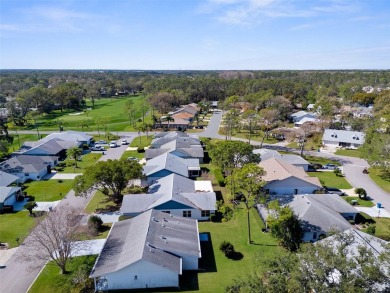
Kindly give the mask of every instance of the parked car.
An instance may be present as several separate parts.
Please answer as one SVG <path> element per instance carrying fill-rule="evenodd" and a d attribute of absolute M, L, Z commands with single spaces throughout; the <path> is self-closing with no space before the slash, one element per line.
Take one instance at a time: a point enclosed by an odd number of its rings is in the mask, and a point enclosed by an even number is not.
<path fill-rule="evenodd" d="M 91 147 L 90 150 L 93 151 L 104 151 L 105 149 L 105 148 L 99 145 L 98 145 Z"/>
<path fill-rule="evenodd" d="M 110 148 L 114 148 L 118 146 L 116 142 L 117 141 L 111 141 L 109 145 Z"/>
<path fill-rule="evenodd" d="M 97 144 L 106 144 L 108 143 L 104 140 L 99 140 L 95 142 L 95 146 Z"/>
<path fill-rule="evenodd" d="M 324 186 L 326 187 L 324 187 L 327 193 L 332 194 L 336 194 L 340 196 L 344 196 L 346 195 L 345 192 L 341 191 L 341 190 L 336 188 L 328 187 Z"/>
<path fill-rule="evenodd" d="M 132 161 L 139 161 L 139 159 L 134 157 L 128 157 L 127 160 Z"/>
<path fill-rule="evenodd" d="M 128 143 L 126 139 L 122 139 L 121 144 L 123 145 L 127 145 Z"/>
<path fill-rule="evenodd" d="M 337 168 L 338 168 L 338 166 L 334 164 L 327 164 L 323 166 L 325 168 L 323 169 L 333 170 Z"/>

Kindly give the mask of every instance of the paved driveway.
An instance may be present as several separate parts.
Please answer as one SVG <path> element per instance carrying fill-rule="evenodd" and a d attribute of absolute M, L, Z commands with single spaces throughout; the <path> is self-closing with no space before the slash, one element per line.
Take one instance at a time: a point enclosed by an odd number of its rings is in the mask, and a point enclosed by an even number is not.
<path fill-rule="evenodd" d="M 106 161 L 110 159 L 113 160 L 120 159 L 123 154 L 129 146 L 130 145 L 121 145 L 121 141 L 123 137 L 124 138 L 126 139 L 128 143 L 131 143 L 134 138 L 134 136 L 122 136 L 122 138 L 118 140 L 117 141 L 118 147 L 113 148 L 109 148 L 104 152 L 105 154 L 98 160 L 101 161 Z"/>

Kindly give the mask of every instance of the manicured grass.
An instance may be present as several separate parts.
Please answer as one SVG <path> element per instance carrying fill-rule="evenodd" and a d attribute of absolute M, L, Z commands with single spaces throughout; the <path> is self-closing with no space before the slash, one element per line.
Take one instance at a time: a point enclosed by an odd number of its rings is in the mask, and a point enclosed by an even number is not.
<path fill-rule="evenodd" d="M 90 214 L 94 213 L 98 210 L 102 210 L 107 209 L 111 207 L 116 207 L 115 203 L 113 202 L 106 196 L 100 191 L 96 191 L 96 192 L 87 205 L 84 210 L 84 213 Z"/>
<path fill-rule="evenodd" d="M 140 153 L 136 151 L 125 151 L 122 156 L 121 159 L 127 159 L 129 157 L 134 157 L 141 160 L 142 159 L 144 158 L 144 154 L 146 154 L 144 152 Z"/>
<path fill-rule="evenodd" d="M 384 190 L 388 192 L 390 192 L 390 178 L 389 176 L 390 174 L 386 174 L 384 171 L 379 168 L 378 168 L 373 167 L 369 168 L 369 175 L 372 180 L 380 187 Z"/>
<path fill-rule="evenodd" d="M 256 211 L 253 208 L 250 213 L 253 245 L 248 244 L 246 213 L 245 209 L 237 209 L 234 217 L 231 221 L 223 223 L 203 222 L 199 222 L 199 232 L 209 232 L 212 244 L 212 251 L 202 251 L 202 255 L 206 258 L 201 261 L 201 268 L 206 268 L 208 271 L 197 274 L 199 288 L 199 292 L 224 292 L 225 287 L 231 284 L 233 280 L 253 271 L 254 269 L 262 271 L 267 268 L 257 266 L 265 262 L 260 261 L 285 253 L 283 249 L 277 245 L 276 240 L 268 233 L 264 233 L 260 230 L 264 227 Z M 242 260 L 233 260 L 226 258 L 219 249 L 219 244 L 224 240 L 232 243 L 236 251 L 243 254 Z M 260 262 L 254 263 L 255 257 L 259 257 Z"/>
<path fill-rule="evenodd" d="M 350 205 L 352 200 L 357 200 L 357 202 L 356 206 L 365 207 L 373 207 L 375 205 L 372 201 L 360 199 L 359 197 L 349 196 L 342 196 L 340 197 L 347 201 Z"/>
<path fill-rule="evenodd" d="M 353 157 L 361 158 L 361 154 L 359 150 L 354 150 L 342 149 L 338 149 L 335 153 L 335 155 L 337 155 Z"/>
<path fill-rule="evenodd" d="M 57 180 L 43 180 L 41 181 L 35 181 L 28 183 L 23 184 L 28 187 L 23 191 L 28 193 L 27 194 L 35 197 L 35 201 L 39 202 L 46 201 L 55 201 L 63 199 L 66 195 L 72 188 L 73 180 L 63 180 L 60 182 Z"/>
<path fill-rule="evenodd" d="M 138 136 L 134 138 L 130 145 L 130 147 L 145 147 L 149 146 L 151 142 L 154 138 L 153 139 L 153 134 L 148 135 L 148 137 L 145 135 Z"/>
<path fill-rule="evenodd" d="M 9 143 L 9 153 L 16 151 L 22 146 L 24 142 L 29 141 L 36 141 L 46 136 L 47 135 L 40 135 L 40 137 L 39 139 L 37 134 L 19 134 L 17 135 L 13 133 L 10 135 L 13 136 L 13 141 L 10 145 Z M 9 129 L 9 131 L 12 131 L 12 129 Z"/>
<path fill-rule="evenodd" d="M 70 273 L 64 274 L 60 274 L 60 269 L 53 262 L 49 262 L 44 268 L 38 277 L 29 291 L 30 293 L 53 292 L 59 292 L 63 293 L 74 292 L 93 292 L 93 284 L 93 280 L 88 278 L 88 275 L 92 269 L 98 255 L 93 255 L 91 256 L 87 256 L 75 257 L 71 259 L 67 265 L 67 271 Z M 81 269 L 85 269 L 86 273 L 86 278 L 84 279 L 88 282 L 88 286 L 91 290 L 83 291 L 83 286 L 78 284 L 74 284 L 73 280 L 80 275 L 76 273 Z"/>
<path fill-rule="evenodd" d="M 100 131 L 103 133 L 106 131 L 136 131 L 130 124 L 128 114 L 125 113 L 125 105 L 128 100 L 134 100 L 134 108 L 133 115 L 135 120 L 139 119 L 142 115 L 140 106 L 145 97 L 142 96 L 122 96 L 124 97 L 103 98 L 96 100 L 94 107 L 88 99 L 86 108 L 92 108 L 92 110 L 84 111 L 77 111 L 65 110 L 62 112 L 58 110 L 51 112 L 53 113 L 41 115 L 38 119 L 39 130 L 59 130 L 58 119 L 64 123 L 64 130 L 93 131 Z M 145 122 L 151 122 L 151 118 L 149 114 L 145 116 Z M 77 115 L 68 115 L 71 114 L 75 114 L 77 113 L 82 113 Z M 31 129 L 31 125 L 30 128 L 23 128 L 26 129 Z"/>
<path fill-rule="evenodd" d="M 385 240 L 388 241 L 390 241 L 390 218 L 374 218 L 376 229 L 375 236 Z"/>
<path fill-rule="evenodd" d="M 308 150 L 314 151 L 320 148 L 322 146 L 317 143 L 312 141 L 308 141 L 304 148 L 305 151 L 310 151 Z M 299 149 L 298 143 L 296 142 L 292 142 L 288 144 L 287 143 L 286 147 L 291 148 Z"/>
<path fill-rule="evenodd" d="M 59 172 L 64 173 L 83 173 L 87 167 L 94 165 L 100 158 L 102 155 L 102 153 L 92 152 L 87 154 L 86 154 L 81 157 L 81 161 L 77 161 L 77 168 L 72 166 L 68 166 L 59 171 Z M 75 163 L 73 159 L 68 158 L 64 161 L 66 165 L 67 164 L 69 163 L 71 164 Z"/>
<path fill-rule="evenodd" d="M 14 247 L 19 246 L 15 238 L 19 238 L 20 245 L 29 234 L 32 229 L 36 226 L 36 218 L 29 216 L 29 211 L 20 211 L 13 213 L 0 214 L 0 242 L 4 243 L 8 243 L 9 247 Z"/>
<path fill-rule="evenodd" d="M 336 176 L 333 172 L 308 172 L 308 175 L 312 177 L 318 177 L 320 181 L 323 186 L 332 187 L 342 189 L 348 189 L 352 188 L 352 187 L 345 178 L 340 176 Z"/>

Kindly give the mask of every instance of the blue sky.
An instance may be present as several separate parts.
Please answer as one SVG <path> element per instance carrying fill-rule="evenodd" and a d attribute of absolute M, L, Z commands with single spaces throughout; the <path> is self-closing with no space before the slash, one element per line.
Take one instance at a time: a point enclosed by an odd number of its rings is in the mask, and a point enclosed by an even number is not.
<path fill-rule="evenodd" d="M 215 70 L 315 69 L 390 69 L 390 0 L 226 0 L 146 0 L 0 0 L 0 69 L 128 69 Z"/>

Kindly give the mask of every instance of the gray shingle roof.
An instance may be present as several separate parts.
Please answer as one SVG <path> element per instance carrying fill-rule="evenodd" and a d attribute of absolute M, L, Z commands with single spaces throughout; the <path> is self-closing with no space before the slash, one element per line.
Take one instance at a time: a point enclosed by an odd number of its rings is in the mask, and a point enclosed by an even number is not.
<path fill-rule="evenodd" d="M 55 138 L 58 138 L 64 141 L 86 142 L 92 139 L 92 136 L 86 134 L 82 132 L 73 131 L 69 130 L 70 131 L 67 131 L 59 133 L 54 133 L 50 134 L 44 138 L 39 141 L 44 142 L 45 142 Z"/>
<path fill-rule="evenodd" d="M 197 221 L 192 219 L 177 217 L 154 210 L 151 210 L 131 219 L 114 223 L 103 249 L 99 256 L 90 277 L 95 277 L 114 272 L 126 267 L 138 261 L 143 260 L 150 262 L 179 274 L 181 274 L 181 259 L 178 255 L 188 255 L 200 258 L 201 254 L 199 247 L 199 239 Z"/>
<path fill-rule="evenodd" d="M 365 134 L 362 132 L 351 131 L 341 130 L 329 129 L 325 129 L 322 140 L 325 141 L 337 142 L 341 142 L 355 144 L 363 144 L 365 139 Z"/>
<path fill-rule="evenodd" d="M 312 201 L 316 201 L 321 204 L 326 206 L 331 209 L 339 213 L 358 213 L 358 210 L 352 206 L 339 196 L 340 195 L 334 194 L 311 194 L 307 195 L 304 195 Z"/>
<path fill-rule="evenodd" d="M 195 181 L 176 174 L 171 174 L 160 179 L 149 187 L 148 194 L 132 194 L 124 196 L 121 208 L 121 212 L 126 214 L 139 213 L 159 206 L 170 201 L 174 201 L 194 209 L 205 210 L 216 210 L 216 196 L 214 192 L 200 192 L 195 189 Z"/>
<path fill-rule="evenodd" d="M 8 197 L 14 193 L 22 189 L 19 187 L 2 187 L 4 186 L 0 187 L 0 203 L 3 203 Z"/>
<path fill-rule="evenodd" d="M 189 172 L 189 168 L 196 168 L 200 169 L 199 160 L 197 159 L 184 159 L 169 153 L 165 153 L 146 162 L 144 168 L 144 172 L 146 176 L 150 176 L 157 172 L 164 170 L 164 169 L 169 171 L 183 176 L 188 177 Z"/>
<path fill-rule="evenodd" d="M 278 158 L 285 162 L 286 162 L 293 165 L 309 165 L 310 163 L 299 155 L 287 154 L 281 154 L 277 151 L 269 149 L 255 149 L 252 153 L 259 154 L 262 162 L 271 158 Z"/>
<path fill-rule="evenodd" d="M 153 139 L 150 146 L 152 148 L 158 148 L 167 143 L 175 140 L 180 141 L 186 142 L 188 144 L 187 148 L 190 145 L 200 145 L 200 141 L 198 137 L 194 135 L 189 135 L 185 133 L 181 132 L 171 132 L 163 136 Z"/>
<path fill-rule="evenodd" d="M 20 156 L 13 157 L 7 160 L 0 164 L 0 169 L 7 173 L 33 173 L 38 172 L 46 168 L 50 162 L 54 162 L 54 161 L 59 158 L 50 156 L 42 156 L 22 155 L 18 155 Z"/>
<path fill-rule="evenodd" d="M 2 171 L 0 171 L 0 186 L 7 186 L 11 184 L 19 179 L 19 177 Z"/>
<path fill-rule="evenodd" d="M 347 220 L 340 215 L 340 213 L 332 209 L 318 201 L 309 196 L 303 195 L 297 195 L 293 197 L 293 200 L 289 204 L 290 207 L 299 218 L 302 222 L 302 224 L 304 231 L 316 231 L 320 233 L 322 232 L 326 233 L 332 229 L 336 229 L 340 231 L 344 231 L 351 228 L 351 226 Z M 322 195 L 327 197 L 328 195 Z"/>

